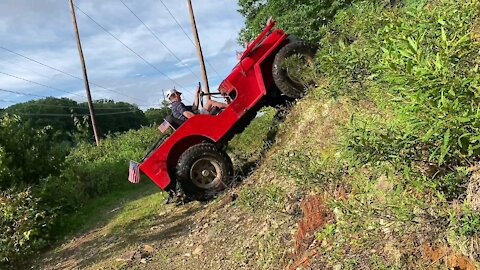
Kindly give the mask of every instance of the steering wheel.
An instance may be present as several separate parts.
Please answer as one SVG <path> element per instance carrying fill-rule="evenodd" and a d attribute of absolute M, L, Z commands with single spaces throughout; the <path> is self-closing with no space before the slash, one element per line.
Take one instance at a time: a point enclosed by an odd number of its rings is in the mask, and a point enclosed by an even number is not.
<path fill-rule="evenodd" d="M 198 94 L 198 98 L 201 106 L 203 109 L 204 104 L 203 101 L 203 97 L 205 94 L 201 88 L 201 84 L 202 83 L 198 82 L 198 89 L 197 87 Z M 198 91 L 199 90 L 201 91 Z"/>

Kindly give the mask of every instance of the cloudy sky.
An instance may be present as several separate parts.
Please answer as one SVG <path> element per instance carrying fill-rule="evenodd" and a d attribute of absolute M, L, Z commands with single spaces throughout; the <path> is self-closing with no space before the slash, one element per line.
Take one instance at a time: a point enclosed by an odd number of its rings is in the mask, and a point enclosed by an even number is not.
<path fill-rule="evenodd" d="M 192 93 L 201 77 L 195 47 L 169 13 L 168 9 L 193 41 L 186 0 L 75 0 L 78 9 L 76 13 L 94 99 L 110 99 L 135 103 L 143 109 L 158 106 L 162 98 L 162 89 L 168 89 L 174 86 L 183 92 L 187 101 L 193 101 Z M 80 63 L 74 35 L 68 0 L 1 0 L 0 5 L 0 90 L 14 91 L 15 93 L 0 91 L 0 108 L 7 107 L 15 103 L 39 98 L 38 96 L 68 97 L 78 101 L 86 101 L 83 82 Z M 207 67 L 211 88 L 215 88 L 236 64 L 236 52 L 242 50 L 235 40 L 245 21 L 237 11 L 237 0 L 192 0 Z M 57 69 L 54 70 L 20 56 L 19 54 Z M 123 42 L 127 47 L 106 32 L 101 27 Z M 141 20 L 152 30 L 153 34 L 139 21 Z M 128 8 L 132 10 L 139 18 L 138 20 Z M 95 20 L 100 26 L 91 20 L 88 16 Z"/>

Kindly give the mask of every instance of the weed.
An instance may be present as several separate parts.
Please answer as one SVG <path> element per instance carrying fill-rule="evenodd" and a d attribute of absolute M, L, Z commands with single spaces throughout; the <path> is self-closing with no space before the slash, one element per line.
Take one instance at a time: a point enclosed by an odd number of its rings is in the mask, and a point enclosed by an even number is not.
<path fill-rule="evenodd" d="M 450 221 L 457 234 L 464 237 L 470 238 L 476 235 L 480 235 L 480 214 L 474 212 L 467 208 L 461 212 L 456 215 L 451 215 Z"/>
<path fill-rule="evenodd" d="M 285 209 L 285 190 L 276 185 L 271 184 L 266 186 L 257 188 L 251 187 L 246 187 L 241 190 L 238 197 L 236 201 L 240 206 L 253 211 L 281 210 Z"/>
<path fill-rule="evenodd" d="M 283 264 L 285 259 L 283 255 L 285 254 L 285 247 L 282 245 L 281 238 L 274 230 L 269 230 L 262 235 L 258 236 L 259 247 L 258 248 L 258 254 L 257 265 L 259 269 L 266 269 L 267 267 L 271 268 L 276 265 L 279 266 Z"/>
<path fill-rule="evenodd" d="M 320 241 L 324 240 L 323 239 L 331 237 L 335 232 L 336 226 L 335 224 L 327 224 L 326 226 L 315 234 L 316 239 Z"/>

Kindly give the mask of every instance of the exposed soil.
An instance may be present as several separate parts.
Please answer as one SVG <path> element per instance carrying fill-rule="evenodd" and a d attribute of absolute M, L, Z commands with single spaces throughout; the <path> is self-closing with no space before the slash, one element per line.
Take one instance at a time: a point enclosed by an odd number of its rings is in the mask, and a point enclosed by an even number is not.
<path fill-rule="evenodd" d="M 478 167 L 475 167 L 475 169 L 473 172 L 467 187 L 466 198 L 472 210 L 476 211 L 480 211 L 480 171 Z"/>
<path fill-rule="evenodd" d="M 462 270 L 475 270 L 477 269 L 474 263 L 467 257 L 459 255 L 454 252 L 449 248 L 445 246 L 436 247 L 429 244 L 423 244 L 422 247 L 422 251 L 425 258 L 431 260 L 432 264 L 440 263 L 449 269 Z"/>
<path fill-rule="evenodd" d="M 123 269 L 127 268 L 156 269 L 258 269 L 267 266 L 272 270 L 287 264 L 287 251 L 293 250 L 286 247 L 293 244 L 293 233 L 291 229 L 295 224 L 295 218 L 287 214 L 280 218 L 258 213 L 254 215 L 248 211 L 243 210 L 235 205 L 235 196 L 230 193 L 225 195 L 219 200 L 206 204 L 198 202 L 192 202 L 182 206 L 167 206 L 164 211 L 150 218 L 155 221 L 146 228 L 141 228 L 141 222 L 130 224 L 131 230 L 108 232 L 102 225 L 71 240 L 55 250 L 50 252 L 34 263 L 33 269 Z M 282 244 L 282 250 L 267 250 L 277 246 Z M 274 244 L 268 246 L 268 239 L 273 239 Z"/>
<path fill-rule="evenodd" d="M 315 239 L 314 233 L 320 228 L 326 224 L 333 221 L 334 217 L 332 211 L 325 206 L 322 197 L 318 195 L 314 195 L 307 198 L 301 202 L 300 206 L 302 210 L 303 216 L 298 223 L 298 227 L 295 239 L 295 250 L 291 255 L 294 261 L 288 268 L 294 270 L 300 267 L 309 265 L 309 259 L 317 254 L 316 250 L 308 250 Z"/>

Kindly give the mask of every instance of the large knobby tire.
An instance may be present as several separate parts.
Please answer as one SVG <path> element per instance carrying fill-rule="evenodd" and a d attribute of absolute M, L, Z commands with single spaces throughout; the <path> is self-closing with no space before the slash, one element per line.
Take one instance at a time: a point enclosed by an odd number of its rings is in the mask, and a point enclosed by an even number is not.
<path fill-rule="evenodd" d="M 216 194 L 230 186 L 233 179 L 233 166 L 230 158 L 225 152 L 219 149 L 214 145 L 210 143 L 201 143 L 188 148 L 180 157 L 177 165 L 176 174 L 177 179 L 186 195 L 193 199 L 200 200 L 207 200 L 215 196 Z"/>
<path fill-rule="evenodd" d="M 313 64 L 313 60 L 316 50 L 317 49 L 302 41 L 294 41 L 284 46 L 276 55 L 273 64 L 273 79 L 275 84 L 282 93 L 289 97 L 294 98 L 301 98 L 305 93 L 306 88 L 305 85 L 306 83 L 302 81 L 298 78 L 293 77 L 292 74 L 289 74 L 288 70 L 283 63 L 283 61 L 292 56 L 296 55 L 300 55 L 305 59 L 308 64 Z"/>

